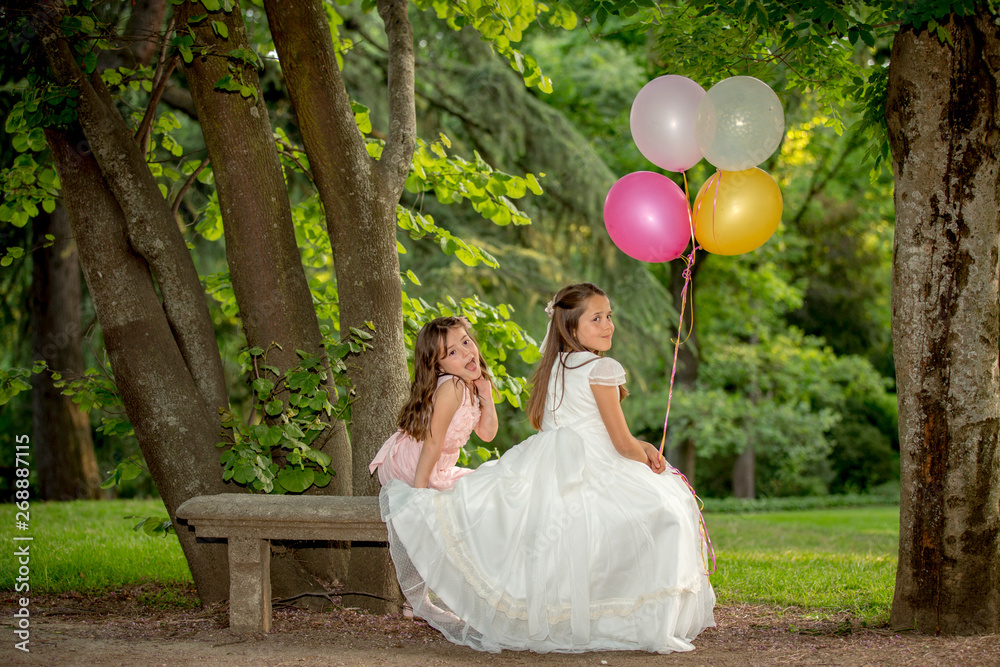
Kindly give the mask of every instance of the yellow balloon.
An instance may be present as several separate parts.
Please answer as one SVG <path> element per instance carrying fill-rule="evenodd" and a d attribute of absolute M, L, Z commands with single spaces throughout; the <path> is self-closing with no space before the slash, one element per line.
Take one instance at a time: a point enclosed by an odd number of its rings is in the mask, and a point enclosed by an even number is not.
<path fill-rule="evenodd" d="M 696 196 L 693 214 L 696 241 L 708 252 L 723 255 L 737 255 L 750 252 L 764 244 L 775 233 L 781 218 L 783 205 L 780 189 L 772 177 L 761 169 L 755 167 L 741 171 L 717 171 L 701 188 Z"/>

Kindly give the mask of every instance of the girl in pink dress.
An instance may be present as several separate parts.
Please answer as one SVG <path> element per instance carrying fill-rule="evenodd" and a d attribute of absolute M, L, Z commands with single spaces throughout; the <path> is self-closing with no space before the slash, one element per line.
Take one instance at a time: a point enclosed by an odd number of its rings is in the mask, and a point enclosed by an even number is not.
<path fill-rule="evenodd" d="M 460 317 L 443 317 L 427 322 L 418 334 L 414 352 L 414 376 L 409 398 L 399 417 L 399 430 L 386 441 L 370 464 L 370 472 L 378 471 L 379 481 L 383 485 L 396 478 L 415 488 L 450 489 L 458 478 L 473 471 L 455 466 L 461 448 L 468 440 L 473 430 L 483 440 L 489 442 L 496 435 L 498 424 L 492 393 L 491 380 L 483 358 L 471 335 L 468 322 Z"/>

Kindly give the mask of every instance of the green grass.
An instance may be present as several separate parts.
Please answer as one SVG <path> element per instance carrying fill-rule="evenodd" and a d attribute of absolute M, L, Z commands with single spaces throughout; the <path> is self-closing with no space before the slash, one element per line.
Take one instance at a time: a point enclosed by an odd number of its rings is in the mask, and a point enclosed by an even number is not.
<path fill-rule="evenodd" d="M 149 581 L 167 582 L 190 582 L 191 576 L 176 536 L 149 536 L 131 529 L 138 521 L 121 518 L 126 515 L 167 517 L 161 500 L 118 500 L 114 501 L 30 502 L 29 531 L 15 529 L 16 506 L 9 504 L 0 505 L 0 521 L 5 545 L 0 554 L 0 590 L 11 590 L 15 588 L 18 565 L 13 551 L 21 545 L 30 544 L 30 586 L 33 593 L 45 592 L 54 593 L 112 588 Z M 12 536 L 33 536 L 31 542 L 13 542 Z"/>
<path fill-rule="evenodd" d="M 871 626 L 887 623 L 894 582 L 898 533 L 898 508 L 892 506 L 756 513 L 706 513 L 706 519 L 717 554 L 718 569 L 711 579 L 721 603 L 761 604 L 801 607 L 822 618 L 849 612 Z M 4 534 L 32 535 L 30 584 L 33 593 L 98 590 L 152 581 L 164 583 L 189 582 L 191 578 L 176 537 L 151 537 L 131 529 L 136 520 L 124 520 L 123 515 L 165 515 L 160 500 L 121 500 L 31 504 L 30 531 L 14 531 L 15 506 L 0 504 L 0 520 Z M 15 543 L 5 537 L 8 546 L 0 551 L 0 590 L 13 590 L 17 568 L 13 552 Z"/>
<path fill-rule="evenodd" d="M 720 603 L 756 603 L 807 608 L 820 617 L 850 612 L 869 625 L 881 625 L 887 622 L 893 594 L 898 542 L 898 507 L 868 507 L 862 508 L 743 514 L 707 514 L 706 520 L 717 555 L 717 571 L 711 578 Z"/>
<path fill-rule="evenodd" d="M 747 499 L 730 497 L 726 498 L 702 498 L 706 511 L 726 513 L 755 512 L 796 511 L 851 507 L 899 505 L 899 493 L 896 489 L 894 492 L 871 494 L 847 494 L 801 497 L 782 497 Z"/>

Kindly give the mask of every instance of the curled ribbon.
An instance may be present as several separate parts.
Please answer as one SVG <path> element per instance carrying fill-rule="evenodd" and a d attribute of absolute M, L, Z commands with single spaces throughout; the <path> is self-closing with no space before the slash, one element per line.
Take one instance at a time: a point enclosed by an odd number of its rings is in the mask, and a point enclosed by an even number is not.
<path fill-rule="evenodd" d="M 693 292 L 691 302 L 691 320 L 689 332 L 682 341 L 681 335 L 683 330 L 684 315 L 687 308 L 687 295 L 692 283 L 692 272 L 699 247 L 695 238 L 692 214 L 689 204 L 688 213 L 692 244 L 692 249 L 688 257 L 682 257 L 686 264 L 683 276 L 685 280 L 681 293 L 681 305 L 670 380 L 664 428 L 659 451 L 662 456 L 664 450 L 677 365 L 680 344 L 688 339 L 693 331 L 694 312 L 693 307 Z M 715 553 L 702 512 L 704 504 L 686 477 L 676 468 L 670 465 L 670 471 L 681 478 L 697 502 L 699 517 L 699 531 L 705 548 L 701 554 L 706 576 L 714 575 L 717 565 Z M 686 172 L 682 172 L 684 178 L 685 198 L 690 201 Z M 713 207 L 713 232 L 714 230 L 714 205 Z M 716 197 L 718 192 L 718 181 L 716 187 Z M 712 564 L 709 568 L 709 558 Z"/>

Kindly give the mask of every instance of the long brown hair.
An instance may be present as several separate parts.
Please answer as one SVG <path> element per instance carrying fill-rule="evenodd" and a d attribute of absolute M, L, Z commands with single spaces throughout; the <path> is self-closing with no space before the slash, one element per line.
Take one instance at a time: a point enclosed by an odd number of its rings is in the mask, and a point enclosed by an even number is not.
<path fill-rule="evenodd" d="M 408 400 L 401 411 L 398 420 L 398 427 L 417 440 L 423 441 L 430 431 L 432 412 L 432 399 L 438 385 L 438 379 L 442 373 L 438 363 L 443 353 L 447 334 L 452 329 L 461 327 L 475 342 L 475 336 L 468 321 L 463 317 L 440 317 L 426 323 L 418 333 L 413 356 L 414 376 Z M 478 361 L 484 377 L 490 378 L 482 353 L 479 350 Z"/>
<path fill-rule="evenodd" d="M 580 283 L 564 287 L 557 293 L 552 302 L 553 310 L 551 317 L 551 324 L 542 354 L 542 358 L 531 380 L 532 388 L 527 408 L 529 422 L 534 429 L 540 429 L 545 409 L 548 386 L 553 368 L 558 362 L 564 374 L 566 367 L 559 353 L 564 352 L 583 351 L 587 350 L 579 341 L 576 334 L 579 321 L 584 312 L 588 300 L 594 296 L 606 296 L 605 292 L 592 283 Z"/>

